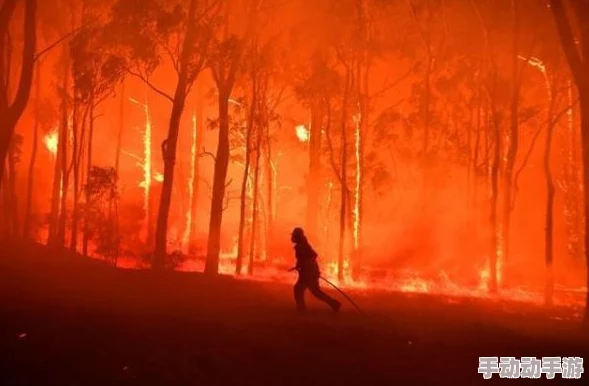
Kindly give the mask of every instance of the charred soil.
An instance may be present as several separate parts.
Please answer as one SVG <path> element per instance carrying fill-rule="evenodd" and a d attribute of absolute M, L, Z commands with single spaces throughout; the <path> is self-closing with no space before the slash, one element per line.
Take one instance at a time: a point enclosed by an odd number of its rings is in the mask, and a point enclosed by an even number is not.
<path fill-rule="evenodd" d="M 287 385 L 456 385 L 493 384 L 477 373 L 478 356 L 579 356 L 589 358 L 589 336 L 574 319 L 574 311 L 565 309 L 547 310 L 529 305 L 406 294 L 352 293 L 355 299 L 371 317 L 362 317 L 347 303 L 339 314 L 333 314 L 323 305 L 309 299 L 310 310 L 305 316 L 295 313 L 291 287 L 281 284 L 253 282 L 226 277 L 211 278 L 195 273 L 168 272 L 159 274 L 149 271 L 114 269 L 98 261 L 36 245 L 19 245 L 3 243 L 0 248 L 0 382 L 4 385 Z M 543 379 L 533 384 L 559 384 L 559 380 L 547 381 Z"/>

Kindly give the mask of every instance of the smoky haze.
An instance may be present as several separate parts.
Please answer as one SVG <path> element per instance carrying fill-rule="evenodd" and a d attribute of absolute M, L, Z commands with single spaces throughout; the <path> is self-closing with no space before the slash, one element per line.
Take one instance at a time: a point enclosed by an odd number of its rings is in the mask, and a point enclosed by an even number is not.
<path fill-rule="evenodd" d="M 264 280 L 290 280 L 284 271 L 294 261 L 290 233 L 297 225 L 305 228 L 325 274 L 345 286 L 483 296 L 498 292 L 517 299 L 544 301 L 546 277 L 554 276 L 553 301 L 578 307 L 587 275 L 583 255 L 583 207 L 579 96 L 557 35 L 550 9 L 541 1 L 469 1 L 255 0 L 197 1 L 191 17 L 190 1 L 134 0 L 39 1 L 37 13 L 37 51 L 49 48 L 37 59 L 30 100 L 16 128 L 17 143 L 11 148 L 3 184 L 3 229 L 48 244 L 59 244 L 124 267 L 147 267 L 157 260 L 158 232 L 165 232 L 165 264 L 180 270 L 213 270 L 225 274 L 236 274 Z M 19 1 L 10 27 L 13 70 L 6 70 L 8 95 L 15 96 L 23 46 L 24 7 Z M 224 157 L 218 150 L 224 121 L 227 125 L 228 156 L 226 177 L 218 170 Z M 212 206 L 215 195 L 223 205 L 220 233 L 210 227 L 219 211 Z M 175 109 L 180 110 L 175 154 L 170 153 Z M 171 189 L 169 213 L 160 211 L 167 183 Z M 547 181 L 554 185 L 554 201 L 547 217 Z M 228 95 L 226 117 L 219 101 Z M 554 240 L 548 252 L 545 240 Z"/>

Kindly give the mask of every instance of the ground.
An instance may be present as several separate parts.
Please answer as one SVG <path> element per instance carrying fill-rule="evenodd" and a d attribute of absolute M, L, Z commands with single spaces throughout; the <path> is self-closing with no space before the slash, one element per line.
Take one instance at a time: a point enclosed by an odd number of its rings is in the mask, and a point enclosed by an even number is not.
<path fill-rule="evenodd" d="M 155 273 L 148 271 L 114 269 L 79 256 L 53 252 L 41 246 L 1 243 L 0 251 L 0 385 L 22 385 L 165 385 L 457 385 L 494 384 L 495 380 L 485 381 L 477 371 L 479 356 L 581 356 L 589 359 L 589 337 L 568 310 L 545 310 L 527 305 L 409 294 L 351 293 L 368 315 L 363 317 L 347 303 L 339 314 L 332 314 L 324 305 L 310 301 L 310 313 L 301 316 L 294 311 L 291 286 L 232 279 L 228 277 L 210 278 L 194 273 Z M 533 384 L 561 384 L 561 379 L 550 381 L 534 379 Z M 498 382 L 526 382 L 502 380 Z"/>

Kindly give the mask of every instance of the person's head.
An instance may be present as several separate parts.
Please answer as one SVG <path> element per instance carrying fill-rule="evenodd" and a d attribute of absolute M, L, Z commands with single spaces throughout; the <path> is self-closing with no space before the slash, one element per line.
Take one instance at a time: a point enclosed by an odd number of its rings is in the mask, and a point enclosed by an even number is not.
<path fill-rule="evenodd" d="M 295 227 L 291 235 L 291 241 L 296 244 L 302 243 L 302 242 L 306 241 L 306 238 L 303 229 L 299 227 Z"/>

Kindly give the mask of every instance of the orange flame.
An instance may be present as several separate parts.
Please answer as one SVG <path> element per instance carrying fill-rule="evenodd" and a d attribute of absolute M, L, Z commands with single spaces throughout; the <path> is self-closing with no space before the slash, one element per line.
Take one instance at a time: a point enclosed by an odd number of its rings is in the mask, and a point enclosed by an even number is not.
<path fill-rule="evenodd" d="M 190 232 L 192 225 L 192 205 L 194 198 L 194 181 L 196 177 L 195 172 L 197 156 L 196 141 L 197 143 L 197 118 L 195 112 L 192 117 L 192 142 L 191 147 L 190 170 L 190 175 L 187 188 L 188 190 L 188 199 L 189 205 L 185 215 L 185 228 L 182 237 L 182 247 L 185 254 L 188 250 L 190 239 Z"/>
<path fill-rule="evenodd" d="M 295 127 L 296 133 L 297 138 L 302 142 L 308 142 L 310 138 L 310 133 L 308 129 L 303 125 L 299 125 Z"/>
<path fill-rule="evenodd" d="M 144 210 L 146 215 L 144 227 L 144 234 L 147 235 L 149 219 L 150 186 L 152 181 L 151 145 L 152 129 L 149 109 L 148 105 L 140 102 L 132 97 L 128 99 L 133 103 L 143 107 L 145 115 L 145 126 L 143 132 L 143 161 L 139 164 L 143 169 L 144 179 L 138 185 L 144 189 Z M 157 181 L 156 177 L 152 178 Z M 162 180 L 163 182 L 163 175 Z"/>
<path fill-rule="evenodd" d="M 352 210 L 353 214 L 353 245 L 355 253 L 359 247 L 360 213 L 360 185 L 361 181 L 360 152 L 360 142 L 361 138 L 360 127 L 361 114 L 360 112 L 354 117 L 355 125 L 354 140 L 355 148 L 356 170 L 354 194 L 354 205 Z"/>
<path fill-rule="evenodd" d="M 54 157 L 56 157 L 58 148 L 59 138 L 59 134 L 57 128 L 54 128 L 52 131 L 44 136 L 43 141 L 47 149 L 52 155 Z"/>

